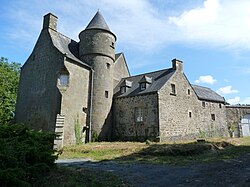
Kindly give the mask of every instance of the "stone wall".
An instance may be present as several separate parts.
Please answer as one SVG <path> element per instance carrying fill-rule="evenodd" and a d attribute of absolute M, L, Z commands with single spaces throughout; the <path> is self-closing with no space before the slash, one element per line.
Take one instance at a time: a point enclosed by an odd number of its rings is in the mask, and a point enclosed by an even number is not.
<path fill-rule="evenodd" d="M 41 129 L 46 131 L 55 132 L 55 127 L 56 117 L 59 112 L 60 114 L 61 95 L 57 88 L 57 84 L 58 72 L 63 68 L 63 64 L 64 58 L 57 49 L 55 49 L 51 41 L 49 31 L 44 29 L 41 33 L 33 51 L 28 59 L 23 66 L 21 70 L 21 74 L 18 93 L 16 109 L 16 121 L 20 123 L 27 123 L 31 124 L 33 128 L 39 130 Z"/>
<path fill-rule="evenodd" d="M 76 135 L 75 130 L 81 131 L 81 134 L 78 134 L 77 137 L 80 135 L 83 142 L 85 141 L 86 130 L 83 134 L 83 129 L 86 125 L 87 111 L 84 111 L 84 108 L 88 108 L 89 78 L 90 74 L 89 70 L 85 69 L 85 68 L 78 64 L 73 63 L 69 60 L 65 60 L 65 66 L 69 74 L 69 82 L 68 86 L 60 86 L 58 83 L 58 88 L 62 96 L 61 109 L 60 114 L 65 116 L 64 127 L 64 133 L 63 137 L 64 145 L 75 144 L 76 142 Z"/>
<path fill-rule="evenodd" d="M 235 136 L 238 137 L 242 136 L 241 128 L 239 128 L 239 125 L 241 122 L 242 117 L 247 114 L 250 114 L 250 106 L 226 106 L 226 112 L 227 122 L 228 128 L 231 128 L 232 134 L 233 132 Z"/>
<path fill-rule="evenodd" d="M 161 141 L 181 139 L 190 139 L 202 137 L 227 136 L 227 132 L 225 114 L 225 108 L 223 104 L 219 105 L 219 103 L 205 101 L 205 107 L 202 106 L 202 101 L 198 99 L 194 91 L 182 71 L 177 71 L 170 79 L 161 89 L 159 92 L 159 116 L 160 135 Z M 175 85 L 176 93 L 172 93 L 171 83 Z M 212 121 L 211 114 L 215 114 L 215 120 Z"/>
<path fill-rule="evenodd" d="M 153 94 L 141 95 L 132 97 L 116 98 L 114 101 L 114 127 L 113 125 L 114 131 L 114 138 L 117 140 L 124 140 L 143 141 L 147 139 L 151 139 L 153 140 L 157 139 L 159 135 L 158 118 L 158 98 L 157 93 L 151 93 Z M 143 109 L 143 122 L 135 122 L 135 116 L 134 112 L 136 107 L 139 107 Z"/>

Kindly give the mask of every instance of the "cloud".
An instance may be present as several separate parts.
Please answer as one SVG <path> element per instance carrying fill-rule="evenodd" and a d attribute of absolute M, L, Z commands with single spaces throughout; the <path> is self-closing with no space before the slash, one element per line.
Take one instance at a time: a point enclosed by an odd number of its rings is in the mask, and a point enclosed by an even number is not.
<path fill-rule="evenodd" d="M 232 105 L 239 104 L 250 104 L 250 97 L 245 97 L 247 98 L 241 99 L 240 97 L 236 96 L 235 98 L 229 99 L 226 101 Z"/>
<path fill-rule="evenodd" d="M 217 90 L 218 95 L 219 94 L 224 94 L 222 95 L 227 94 L 238 93 L 238 90 L 234 89 L 232 89 L 232 86 L 228 86 L 220 88 Z"/>
<path fill-rule="evenodd" d="M 204 76 L 200 76 L 198 80 L 195 80 L 195 83 L 204 83 L 209 84 L 213 84 L 217 81 L 210 75 L 206 75 Z"/>
<path fill-rule="evenodd" d="M 162 1 L 159 3 L 147 0 L 135 0 L 119 1 L 115 0 L 83 1 L 74 0 L 70 1 L 62 1 L 56 0 L 54 1 L 44 0 L 42 4 L 38 1 L 27 0 L 22 2 L 10 3 L 4 12 L 5 17 L 2 19 L 8 19 L 9 24 L 12 20 L 15 25 L 8 24 L 4 31 L 9 34 L 3 37 L 8 37 L 18 43 L 25 48 L 32 48 L 41 27 L 42 21 L 42 16 L 50 11 L 58 16 L 58 30 L 71 38 L 78 41 L 78 34 L 88 23 L 99 7 L 112 31 L 117 35 L 119 42 L 118 46 L 122 46 L 123 49 L 143 51 L 148 53 L 155 52 L 164 46 L 180 42 L 195 46 L 216 46 L 222 48 L 231 48 L 239 50 L 247 49 L 250 50 L 250 24 L 249 20 L 250 14 L 250 1 L 244 0 L 206 0 L 202 3 L 189 5 L 190 1 L 184 1 L 188 5 L 178 9 L 174 7 L 168 8 L 167 11 L 158 11 L 163 7 L 168 7 L 171 1 Z"/>
<path fill-rule="evenodd" d="M 250 13 L 249 9 L 250 7 L 250 1 L 244 0 L 240 0 L 236 1 L 232 0 L 205 0 L 202 7 L 196 7 L 192 9 L 183 11 L 179 16 L 175 16 L 169 17 L 169 22 L 176 25 L 177 29 L 179 32 L 179 36 L 184 41 L 190 43 L 190 42 L 195 43 L 205 44 L 207 45 L 233 49 L 250 49 L 250 35 L 248 34 L 250 31 L 250 25 L 249 21 Z"/>
<path fill-rule="evenodd" d="M 232 105 L 239 104 L 240 102 L 240 97 L 234 97 L 236 98 L 229 99 L 226 101 Z"/>

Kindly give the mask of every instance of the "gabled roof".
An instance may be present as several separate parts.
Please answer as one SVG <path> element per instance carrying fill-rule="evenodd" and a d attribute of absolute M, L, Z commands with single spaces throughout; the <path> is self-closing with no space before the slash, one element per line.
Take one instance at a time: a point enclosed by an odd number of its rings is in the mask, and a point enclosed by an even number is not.
<path fill-rule="evenodd" d="M 101 14 L 99 10 L 92 19 L 85 29 L 85 30 L 92 29 L 101 29 L 105 30 L 110 31 L 110 30 L 104 18 Z"/>
<path fill-rule="evenodd" d="M 220 102 L 224 103 L 225 101 L 225 99 L 215 92 L 209 88 L 196 85 L 191 85 L 193 88 L 195 92 L 200 100 L 204 100 L 211 101 Z"/>
<path fill-rule="evenodd" d="M 122 97 L 126 97 L 144 94 L 155 92 L 159 90 L 169 79 L 174 73 L 175 72 L 171 67 L 170 69 L 166 69 L 158 71 L 148 73 L 135 76 L 127 77 L 128 78 L 123 78 L 114 90 L 114 97 L 118 97 L 116 98 Z M 139 83 L 140 81 L 145 75 L 152 78 L 152 84 L 150 84 L 148 88 L 142 91 L 140 89 Z M 120 89 L 121 84 L 125 81 L 123 80 L 126 80 L 132 82 L 132 87 L 128 89 L 126 93 L 121 94 Z"/>
<path fill-rule="evenodd" d="M 89 65 L 83 62 L 79 59 L 79 54 L 78 52 L 79 48 L 79 44 L 75 41 L 69 38 L 58 32 L 51 31 L 54 32 L 49 35 L 51 36 L 53 45 L 63 54 L 70 59 L 74 60 L 75 61 L 88 67 L 90 67 Z"/>

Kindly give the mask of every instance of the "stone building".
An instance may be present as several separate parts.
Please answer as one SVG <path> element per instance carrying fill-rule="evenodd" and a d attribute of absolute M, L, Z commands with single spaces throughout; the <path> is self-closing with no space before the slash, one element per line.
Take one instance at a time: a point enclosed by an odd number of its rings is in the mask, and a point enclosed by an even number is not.
<path fill-rule="evenodd" d="M 55 143 L 57 147 L 86 141 L 119 139 L 120 140 L 143 140 L 148 139 L 164 141 L 171 139 L 187 139 L 203 136 L 210 136 L 227 135 L 225 104 L 224 98 L 208 88 L 191 85 L 183 72 L 183 62 L 173 59 L 171 68 L 135 76 L 130 75 L 123 53 L 115 53 L 116 34 L 112 33 L 99 10 L 88 25 L 79 35 L 79 43 L 71 39 L 57 31 L 57 17 L 50 13 L 44 16 L 43 27 L 35 46 L 31 54 L 21 69 L 21 75 L 16 110 L 16 121 L 31 124 L 34 129 L 59 133 Z"/>

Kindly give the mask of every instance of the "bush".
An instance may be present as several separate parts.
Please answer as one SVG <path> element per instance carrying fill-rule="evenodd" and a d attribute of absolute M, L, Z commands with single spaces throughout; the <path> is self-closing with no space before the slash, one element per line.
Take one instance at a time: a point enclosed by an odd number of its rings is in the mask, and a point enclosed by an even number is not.
<path fill-rule="evenodd" d="M 49 171 L 55 166 L 54 162 L 56 158 L 53 154 L 53 146 L 54 134 L 31 130 L 23 124 L 15 124 L 13 125 L 0 125 L 0 184 L 3 186 L 31 186 L 35 179 Z"/>

